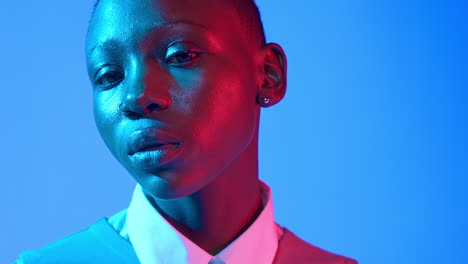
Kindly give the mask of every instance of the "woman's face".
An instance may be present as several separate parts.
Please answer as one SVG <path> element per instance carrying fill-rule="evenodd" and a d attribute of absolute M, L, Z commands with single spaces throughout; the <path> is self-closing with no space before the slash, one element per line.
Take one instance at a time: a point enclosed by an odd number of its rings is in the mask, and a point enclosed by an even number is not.
<path fill-rule="evenodd" d="M 240 157 L 249 144 L 256 144 L 258 125 L 259 107 L 256 103 L 258 85 L 261 81 L 255 54 L 256 47 L 245 40 L 243 30 L 234 10 L 220 0 L 189 1 L 185 0 L 127 0 L 121 1 L 101 0 L 91 21 L 86 46 L 88 71 L 93 87 L 95 120 L 100 133 L 111 152 L 148 193 L 159 198 L 176 198 L 188 195 L 204 187 L 236 159 Z"/>

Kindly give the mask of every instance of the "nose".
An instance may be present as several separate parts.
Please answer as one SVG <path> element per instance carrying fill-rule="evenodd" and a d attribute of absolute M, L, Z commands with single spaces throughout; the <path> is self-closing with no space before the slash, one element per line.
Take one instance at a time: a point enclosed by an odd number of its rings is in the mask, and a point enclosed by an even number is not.
<path fill-rule="evenodd" d="M 161 112 L 169 108 L 172 102 L 168 89 L 167 75 L 163 69 L 158 70 L 156 64 L 149 62 L 144 62 L 145 67 L 135 70 L 135 75 L 128 84 L 126 92 L 123 96 L 123 99 L 119 107 L 120 112 L 130 119 L 137 119 L 149 116 L 158 112 Z M 142 72 L 139 75 L 138 71 Z"/>
<path fill-rule="evenodd" d="M 160 97 L 155 98 L 146 94 L 143 92 L 135 99 L 132 98 L 131 95 L 127 95 L 126 99 L 119 105 L 119 109 L 122 114 L 131 119 L 136 119 L 145 117 L 157 112 L 163 111 L 169 108 L 170 100 L 165 99 Z"/>

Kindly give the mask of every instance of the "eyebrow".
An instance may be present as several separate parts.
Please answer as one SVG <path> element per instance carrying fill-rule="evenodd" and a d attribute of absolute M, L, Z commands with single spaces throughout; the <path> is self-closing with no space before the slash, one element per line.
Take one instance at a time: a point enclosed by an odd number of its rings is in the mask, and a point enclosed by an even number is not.
<path fill-rule="evenodd" d="M 154 32 L 155 30 L 159 30 L 180 24 L 186 24 L 198 27 L 198 28 L 202 28 L 203 30 L 207 31 L 208 29 L 205 25 L 197 23 L 193 21 L 185 19 L 180 19 L 176 20 L 171 20 L 156 24 L 151 27 L 150 32 Z M 117 39 L 109 39 L 95 45 L 87 51 L 87 54 L 93 54 L 96 49 L 116 50 L 120 50 L 119 51 L 123 49 L 122 41 Z"/>
<path fill-rule="evenodd" d="M 97 49 L 121 50 L 122 48 L 122 41 L 115 39 L 108 39 L 103 42 L 99 43 L 95 45 L 86 52 L 89 54 L 91 54 Z"/>

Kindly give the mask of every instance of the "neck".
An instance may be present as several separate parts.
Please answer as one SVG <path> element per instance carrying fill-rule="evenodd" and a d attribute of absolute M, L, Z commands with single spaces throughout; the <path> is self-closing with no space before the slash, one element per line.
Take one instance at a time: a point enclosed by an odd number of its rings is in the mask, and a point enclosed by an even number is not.
<path fill-rule="evenodd" d="M 176 229 L 203 249 L 213 255 L 218 253 L 233 241 L 251 225 L 261 211 L 261 197 L 258 176 L 258 166 L 257 145 L 255 141 L 250 146 L 219 175 L 210 183 L 199 191 L 191 195 L 182 198 L 169 200 L 150 199 L 155 207 Z"/>

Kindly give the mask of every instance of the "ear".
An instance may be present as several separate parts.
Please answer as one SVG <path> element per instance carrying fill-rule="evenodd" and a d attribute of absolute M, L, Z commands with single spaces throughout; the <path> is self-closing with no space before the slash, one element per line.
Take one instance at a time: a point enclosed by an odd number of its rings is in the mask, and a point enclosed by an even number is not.
<path fill-rule="evenodd" d="M 257 103 L 263 107 L 268 107 L 277 103 L 285 96 L 286 90 L 287 66 L 286 56 L 281 46 L 275 43 L 267 43 L 262 50 L 262 60 L 261 83 L 257 95 Z"/>

